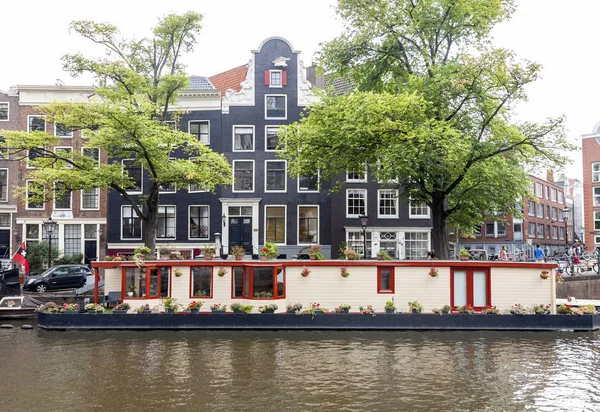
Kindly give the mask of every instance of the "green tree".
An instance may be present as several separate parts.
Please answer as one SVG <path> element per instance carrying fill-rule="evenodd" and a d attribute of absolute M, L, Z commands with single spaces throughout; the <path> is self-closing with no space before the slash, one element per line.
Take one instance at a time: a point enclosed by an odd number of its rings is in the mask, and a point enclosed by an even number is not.
<path fill-rule="evenodd" d="M 80 54 L 63 56 L 64 68 L 74 76 L 88 72 L 95 76 L 95 96 L 83 104 L 58 102 L 39 108 L 50 122 L 81 131 L 86 138 L 85 147 L 99 149 L 108 156 L 108 163 L 99 165 L 89 152 L 54 152 L 53 147 L 61 140 L 42 132 L 19 132 L 1 131 L 5 139 L 0 143 L 6 155 L 24 161 L 29 151 L 29 164 L 35 167 L 28 176 L 38 184 L 28 193 L 33 201 L 50 201 L 54 194 L 60 196 L 73 190 L 100 188 L 109 188 L 119 193 L 134 209 L 143 222 L 143 241 L 154 253 L 160 185 L 173 185 L 181 189 L 193 183 L 211 191 L 217 186 L 230 183 L 231 168 L 224 156 L 213 152 L 192 136 L 166 124 L 165 120 L 178 120 L 181 114 L 171 109 L 179 92 L 187 87 L 189 79 L 180 60 L 183 55 L 192 51 L 201 27 L 202 15 L 192 12 L 181 15 L 169 15 L 159 20 L 151 39 L 123 40 L 115 26 L 84 21 L 72 22 L 71 29 L 105 48 L 106 58 L 87 58 Z M 133 166 L 142 166 L 151 184 L 143 186 L 143 195 L 133 196 L 128 192 L 136 183 L 121 163 L 121 159 L 132 159 Z M 18 193 L 24 198 L 24 187 Z M 181 158 L 172 158 L 173 153 L 178 154 Z"/>
<path fill-rule="evenodd" d="M 542 124 L 513 122 L 511 116 L 516 104 L 526 100 L 525 88 L 537 79 L 540 69 L 539 64 L 518 61 L 510 51 L 492 47 L 489 34 L 494 25 L 509 18 L 514 9 L 513 0 L 339 0 L 337 13 L 346 23 L 345 33 L 324 46 L 320 53 L 319 63 L 327 75 L 346 78 L 356 86 L 356 92 L 345 96 L 328 96 L 311 108 L 307 116 L 282 130 L 281 147 L 293 173 L 308 174 L 320 171 L 322 178 L 337 181 L 337 189 L 341 186 L 340 176 L 370 164 L 372 180 L 399 182 L 400 194 L 430 207 L 432 220 L 432 246 L 440 257 L 448 256 L 449 225 L 470 228 L 488 218 L 495 218 L 494 211 L 517 216 L 521 211 L 520 198 L 528 195 L 528 174 L 533 168 L 560 167 L 567 161 L 560 151 L 575 149 L 565 136 L 563 118 L 548 119 Z"/>

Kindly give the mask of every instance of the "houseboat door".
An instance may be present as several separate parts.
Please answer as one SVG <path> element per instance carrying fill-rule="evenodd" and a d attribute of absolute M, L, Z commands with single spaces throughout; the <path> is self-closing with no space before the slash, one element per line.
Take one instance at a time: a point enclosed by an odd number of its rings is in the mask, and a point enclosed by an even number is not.
<path fill-rule="evenodd" d="M 252 217 L 229 217 L 229 248 L 238 245 L 243 246 L 247 254 L 253 254 L 252 241 Z"/>

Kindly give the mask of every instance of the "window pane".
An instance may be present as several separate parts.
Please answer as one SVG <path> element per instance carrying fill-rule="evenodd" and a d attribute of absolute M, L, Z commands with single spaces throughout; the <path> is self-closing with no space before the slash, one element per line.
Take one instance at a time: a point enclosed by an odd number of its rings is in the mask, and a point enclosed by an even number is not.
<path fill-rule="evenodd" d="M 253 191 L 253 163 L 248 161 L 240 161 L 238 162 L 234 162 L 234 189 L 238 191 Z"/>
<path fill-rule="evenodd" d="M 137 215 L 131 206 L 122 206 L 122 228 L 123 238 L 141 238 L 141 219 Z"/>
<path fill-rule="evenodd" d="M 367 190 L 355 190 L 347 190 L 347 216 L 357 216 L 365 214 L 366 208 L 365 206 Z"/>
<path fill-rule="evenodd" d="M 0 169 L 0 201 L 7 201 L 8 199 L 8 169 Z"/>
<path fill-rule="evenodd" d="M 473 306 L 479 306 L 483 307 L 487 306 L 487 302 L 486 297 L 487 295 L 486 290 L 486 286 L 487 280 L 485 272 L 473 272 Z"/>
<path fill-rule="evenodd" d="M 158 212 L 156 227 L 156 238 L 175 238 L 175 206 L 160 206 Z"/>
<path fill-rule="evenodd" d="M 312 176 L 300 176 L 299 179 L 299 190 L 302 191 L 318 191 L 318 179 L 319 181 L 318 175 L 314 175 Z"/>
<path fill-rule="evenodd" d="M 196 137 L 197 140 L 203 143 L 209 143 L 209 125 L 207 121 L 199 121 L 195 122 L 189 122 L 189 133 Z"/>
<path fill-rule="evenodd" d="M 209 211 L 208 206 L 190 206 L 189 226 L 190 225 L 189 229 L 190 237 L 193 238 L 209 238 L 209 217 L 208 215 Z"/>
<path fill-rule="evenodd" d="M 269 118 L 286 118 L 286 103 L 285 96 L 266 96 L 267 116 Z"/>
<path fill-rule="evenodd" d="M 387 268 L 382 268 L 380 271 L 380 290 L 383 291 L 388 291 L 392 290 L 391 279 L 391 269 Z"/>
<path fill-rule="evenodd" d="M 203 297 L 212 295 L 211 291 L 212 277 L 212 267 L 192 267 L 192 297 Z"/>
<path fill-rule="evenodd" d="M 9 103 L 0 103 L 0 120 L 8 120 L 9 118 Z"/>
<path fill-rule="evenodd" d="M 266 150 L 276 150 L 278 142 L 278 137 L 277 135 L 278 127 L 267 127 L 266 130 Z"/>
<path fill-rule="evenodd" d="M 236 297 L 242 297 L 243 295 L 243 278 L 244 268 L 240 267 L 234 267 L 233 270 L 234 270 L 233 281 L 233 296 Z"/>
<path fill-rule="evenodd" d="M 285 190 L 286 186 L 286 171 L 285 162 L 281 161 L 274 162 L 266 162 L 266 190 L 274 190 L 281 191 Z"/>
<path fill-rule="evenodd" d="M 245 127 L 234 127 L 234 150 L 253 150 L 253 135 L 254 129 Z"/>
<path fill-rule="evenodd" d="M 466 272 L 462 271 L 454 271 L 454 286 L 453 284 L 454 291 L 454 306 L 463 306 L 467 304 L 467 291 Z"/>
<path fill-rule="evenodd" d="M 265 242 L 281 243 L 285 243 L 285 207 L 266 207 L 266 231 Z"/>
<path fill-rule="evenodd" d="M 299 242 L 304 243 L 318 242 L 318 207 L 299 207 Z"/>
<path fill-rule="evenodd" d="M 99 209 L 99 189 L 97 188 L 95 189 L 86 189 L 82 190 L 81 194 L 82 198 L 82 209 Z"/>
<path fill-rule="evenodd" d="M 82 252 L 81 247 L 81 225 L 73 224 L 64 224 L 64 255 L 69 256 L 83 253 Z"/>
<path fill-rule="evenodd" d="M 273 268 L 266 267 L 268 268 L 253 268 L 253 291 L 252 296 L 255 298 L 270 298 L 274 296 L 273 283 L 274 283 L 273 274 Z"/>
<path fill-rule="evenodd" d="M 124 170 L 124 174 L 128 175 L 132 182 L 132 186 L 127 189 L 128 191 L 133 192 L 137 192 L 141 191 L 142 187 L 142 167 L 139 165 L 134 165 L 132 159 L 123 159 Z"/>

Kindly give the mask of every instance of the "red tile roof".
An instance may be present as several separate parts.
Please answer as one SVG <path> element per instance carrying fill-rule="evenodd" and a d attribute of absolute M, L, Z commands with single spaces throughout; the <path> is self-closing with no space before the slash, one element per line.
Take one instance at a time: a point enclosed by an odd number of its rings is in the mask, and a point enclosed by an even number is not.
<path fill-rule="evenodd" d="M 241 90 L 240 84 L 245 80 L 247 72 L 247 65 L 242 65 L 227 71 L 217 74 L 213 76 L 209 77 L 210 82 L 214 85 L 215 88 L 220 90 L 221 96 L 225 96 L 226 90 L 231 89 L 237 92 Z"/>

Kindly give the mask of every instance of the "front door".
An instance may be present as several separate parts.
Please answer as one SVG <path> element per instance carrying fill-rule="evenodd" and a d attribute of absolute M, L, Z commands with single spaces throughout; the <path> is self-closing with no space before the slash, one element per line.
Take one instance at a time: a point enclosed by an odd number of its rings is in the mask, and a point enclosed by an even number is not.
<path fill-rule="evenodd" d="M 10 253 L 9 249 L 10 245 L 10 230 L 0 230 L 0 259 L 6 259 L 10 258 Z"/>
<path fill-rule="evenodd" d="M 95 240 L 86 240 L 85 243 L 85 264 L 88 265 L 92 262 L 97 260 L 97 254 L 96 256 L 97 248 L 97 241 Z"/>
<path fill-rule="evenodd" d="M 252 217 L 229 217 L 229 248 L 239 245 L 243 246 L 247 254 L 253 254 L 252 245 Z"/>

